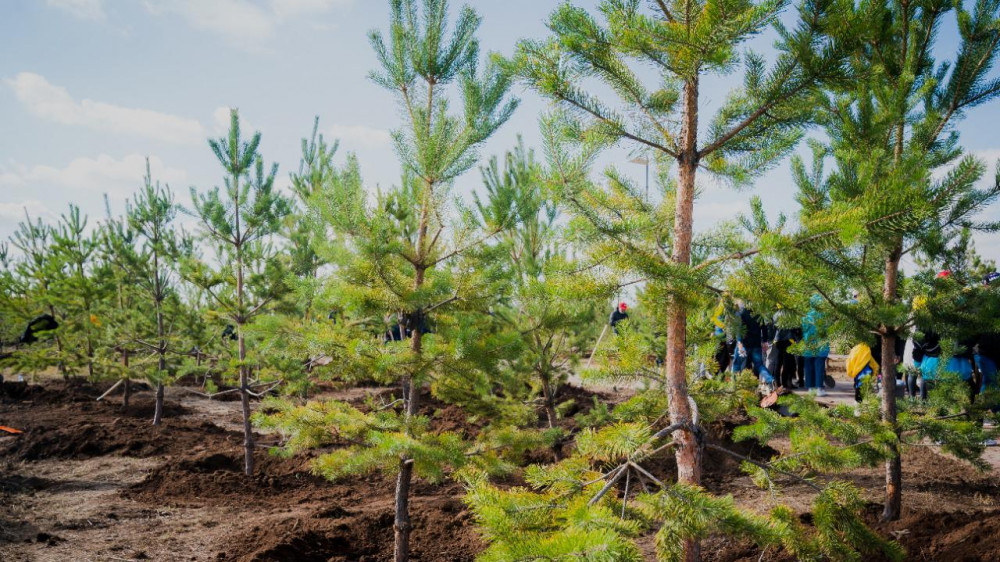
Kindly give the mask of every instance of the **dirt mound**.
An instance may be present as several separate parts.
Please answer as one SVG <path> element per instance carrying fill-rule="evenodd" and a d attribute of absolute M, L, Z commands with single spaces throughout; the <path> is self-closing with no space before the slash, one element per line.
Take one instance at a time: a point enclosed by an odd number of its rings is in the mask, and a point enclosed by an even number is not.
<path fill-rule="evenodd" d="M 6 381 L 0 384 L 0 403 L 13 403 L 29 401 L 33 404 L 65 404 L 92 401 L 102 393 L 100 387 L 82 379 L 72 378 L 48 382 L 44 385 L 30 384 L 26 381 Z M 111 385 L 104 385 L 106 389 Z"/>
<path fill-rule="evenodd" d="M 69 379 L 49 382 L 44 386 L 14 382 L 2 384 L 4 405 L 0 422 L 25 432 L 12 439 L 4 439 L 0 445 L 0 455 L 14 461 L 30 461 L 50 458 L 77 459 L 108 455 L 124 455 L 136 457 L 186 453 L 193 449 L 231 440 L 225 431 L 210 423 L 177 419 L 189 413 L 188 409 L 171 401 L 165 402 L 163 424 L 157 428 L 151 425 L 155 404 L 151 395 L 134 397 L 128 409 L 123 410 L 119 402 L 95 401 L 111 384 L 95 385 L 83 380 Z"/>
<path fill-rule="evenodd" d="M 234 537 L 230 547 L 218 554 L 218 560 L 245 562 L 275 562 L 291 560 L 302 562 L 350 561 L 373 562 L 391 559 L 393 547 L 393 512 L 391 503 L 376 501 L 354 506 L 362 510 L 353 513 L 338 506 L 315 512 L 311 517 L 287 520 L 277 525 L 268 526 L 256 525 L 241 537 Z M 411 501 L 411 517 L 413 528 L 411 539 L 411 559 L 426 561 L 471 561 L 484 547 L 474 527 L 472 517 L 458 498 L 438 495 L 433 497 L 414 497 Z M 446 486 L 439 494 L 452 488 Z"/>
<path fill-rule="evenodd" d="M 174 420 L 166 419 L 160 427 L 153 427 L 149 421 L 124 417 L 110 420 L 83 421 L 75 419 L 59 425 L 47 423 L 26 425 L 24 433 L 6 443 L 0 450 L 0 455 L 12 460 L 27 461 L 56 458 L 64 459 L 116 455 L 143 457 L 177 453 L 205 446 L 206 443 L 231 440 L 225 431 L 211 423 Z"/>
<path fill-rule="evenodd" d="M 218 560 L 246 562 L 296 561 L 372 561 L 390 559 L 393 545 L 394 477 L 380 475 L 358 476 L 335 482 L 330 482 L 309 472 L 308 458 L 285 459 L 267 455 L 256 456 L 254 476 L 248 477 L 242 473 L 242 454 L 237 447 L 223 453 L 206 453 L 166 464 L 152 471 L 140 482 L 123 491 L 124 498 L 144 503 L 177 507 L 223 506 L 236 509 L 253 504 L 253 511 L 247 515 L 247 532 L 231 537 L 217 554 Z M 461 501 L 463 488 L 453 483 L 437 485 L 417 480 L 414 484 L 411 506 L 413 525 L 412 560 L 471 560 L 484 546 L 476 533 L 471 516 Z"/>
<path fill-rule="evenodd" d="M 907 551 L 909 560 L 946 560 L 952 562 L 967 562 L 989 560 L 1000 560 L 1000 510 L 990 510 L 959 513 L 920 512 L 907 514 L 899 521 L 873 525 L 876 529 L 885 535 L 895 537 Z"/>
<path fill-rule="evenodd" d="M 243 472 L 243 454 L 241 449 L 229 445 L 224 452 L 211 452 L 165 464 L 149 473 L 143 480 L 124 491 L 123 496 L 134 500 L 175 506 L 210 505 L 241 506 L 252 497 L 256 503 L 271 500 L 277 503 L 295 504 L 326 495 L 324 488 L 329 485 L 325 480 L 310 473 L 307 459 L 282 459 L 266 454 L 255 455 L 255 475 L 248 477 Z"/>

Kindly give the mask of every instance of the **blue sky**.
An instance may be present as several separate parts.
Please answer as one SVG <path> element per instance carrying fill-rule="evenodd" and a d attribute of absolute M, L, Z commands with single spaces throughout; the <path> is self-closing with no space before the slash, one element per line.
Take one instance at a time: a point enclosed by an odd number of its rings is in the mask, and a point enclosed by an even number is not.
<path fill-rule="evenodd" d="M 41 0 L 0 3 L 0 145 L 0 239 L 9 236 L 27 208 L 32 214 L 54 219 L 74 201 L 96 220 L 104 215 L 103 194 L 107 193 L 116 212 L 141 182 L 145 156 L 151 159 L 153 176 L 172 185 L 180 203 L 189 204 L 188 186 L 206 189 L 221 183 L 221 173 L 205 141 L 222 133 L 228 119 L 228 107 L 238 107 L 245 122 L 263 133 L 262 153 L 268 161 L 278 162 L 283 183 L 298 164 L 301 138 L 309 133 L 314 116 L 320 115 L 322 133 L 341 140 L 341 152 L 357 152 L 367 185 L 389 185 L 399 177 L 399 167 L 387 134 L 400 122 L 392 96 L 366 78 L 376 64 L 365 34 L 372 28 L 384 28 L 388 19 L 387 2 L 376 0 Z M 554 0 L 473 0 L 469 3 L 485 18 L 479 34 L 484 49 L 509 54 L 518 38 L 545 36 L 544 18 L 558 3 Z M 695 224 L 702 229 L 743 210 L 751 193 L 761 194 L 769 211 L 795 214 L 787 159 L 763 177 L 752 191 L 732 192 L 705 179 Z M 548 105 L 531 93 L 516 89 L 523 103 L 511 121 L 483 148 L 483 160 L 514 145 L 519 132 L 530 146 L 541 149 L 536 118 Z M 994 124 L 1000 123 L 1000 102 L 974 111 L 960 126 L 964 147 L 989 159 L 990 170 L 1000 155 Z M 715 108 L 739 77 L 715 78 L 703 86 L 705 110 Z M 643 167 L 629 163 L 625 149 L 608 152 L 600 164 L 617 164 L 641 183 Z M 479 174 L 474 169 L 457 180 L 456 193 L 463 194 L 479 187 Z M 996 236 L 978 238 L 980 252 L 1000 259 Z M 766 54 L 772 37 L 768 33 L 749 45 Z M 942 35 L 941 45 L 954 44 L 954 32 L 949 29 Z M 597 0 L 579 1 L 579 5 L 594 6 Z"/>

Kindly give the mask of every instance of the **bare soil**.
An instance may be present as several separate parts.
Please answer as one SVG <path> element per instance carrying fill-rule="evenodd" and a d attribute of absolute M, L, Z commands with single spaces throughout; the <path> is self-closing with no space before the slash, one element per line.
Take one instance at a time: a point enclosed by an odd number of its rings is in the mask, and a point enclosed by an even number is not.
<path fill-rule="evenodd" d="M 269 454 L 267 448 L 277 443 L 277 436 L 261 435 L 255 475 L 243 476 L 239 403 L 207 400 L 177 388 L 167 389 L 167 410 L 162 427 L 152 427 L 152 392 L 142 390 L 133 395 L 131 408 L 123 412 L 118 394 L 96 403 L 105 386 L 49 380 L 43 387 L 8 383 L 0 387 L 0 424 L 25 430 L 20 436 L 0 436 L 0 561 L 142 561 L 378 561 L 391 559 L 394 479 L 381 476 L 358 477 L 333 484 L 311 473 L 307 456 L 285 459 Z M 869 519 L 880 533 L 898 539 L 913 560 L 1000 560 L 1000 494 L 995 473 L 981 473 L 928 447 L 908 450 L 904 459 L 904 514 L 900 522 L 877 524 L 881 470 L 857 470 L 848 477 L 870 494 Z M 472 561 L 484 545 L 463 502 L 460 484 L 418 482 L 412 492 L 413 559 L 423 561 Z M 705 485 L 714 492 L 732 494 L 739 504 L 763 511 L 780 501 L 806 514 L 813 494 L 809 488 L 788 481 L 777 495 L 754 488 L 731 457 L 707 451 Z M 781 552 L 762 552 L 752 544 L 718 537 L 703 545 L 707 561 L 790 560 Z M 460 409 L 426 399 L 423 412 L 434 417 L 433 428 L 474 435 L 480 425 L 468 422 Z M 773 449 L 723 439 L 730 427 L 712 428 L 720 443 L 750 457 L 765 459 L 776 453 Z M 355 388 L 342 391 L 324 390 L 324 395 L 359 402 L 370 394 L 389 394 L 385 388 Z M 665 456 L 653 462 L 655 475 L 670 478 L 674 469 L 672 457 Z M 565 391 L 584 411 L 591 404 L 593 393 L 570 388 Z M 652 557 L 652 540 L 640 541 Z"/>

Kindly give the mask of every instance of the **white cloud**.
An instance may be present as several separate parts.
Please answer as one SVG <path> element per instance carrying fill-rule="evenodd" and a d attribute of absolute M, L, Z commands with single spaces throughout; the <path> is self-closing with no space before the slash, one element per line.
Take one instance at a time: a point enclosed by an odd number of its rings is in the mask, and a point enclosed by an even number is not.
<path fill-rule="evenodd" d="M 147 10 L 154 15 L 169 13 L 179 16 L 191 26 L 222 35 L 226 40 L 243 47 L 252 48 L 258 43 L 270 38 L 274 31 L 274 18 L 272 14 L 253 3 L 246 0 L 171 0 L 167 1 L 146 2 Z"/>
<path fill-rule="evenodd" d="M 327 129 L 326 136 L 340 140 L 342 146 L 349 150 L 353 150 L 359 146 L 370 148 L 380 148 L 390 146 L 392 141 L 391 135 L 387 131 L 362 125 L 333 125 Z"/>
<path fill-rule="evenodd" d="M 335 8 L 351 6 L 354 0 L 269 0 L 265 5 L 258 1 L 243 0 L 145 0 L 147 11 L 155 16 L 170 14 L 178 16 L 187 22 L 190 26 L 220 35 L 227 41 L 238 47 L 253 51 L 263 50 L 263 45 L 274 36 L 278 24 L 308 17 L 314 17 L 328 13 Z M 313 26 L 321 22 L 307 22 Z"/>
<path fill-rule="evenodd" d="M 106 193 L 114 197 L 130 196 L 142 183 L 142 179 L 145 174 L 145 157 L 138 154 L 132 154 L 119 159 L 103 154 L 96 158 L 80 157 L 71 161 L 63 168 L 41 165 L 29 167 L 14 164 L 13 169 L 0 168 L 0 186 L 11 186 L 35 189 L 68 188 L 75 191 L 84 191 L 94 193 Z M 150 159 L 150 169 L 154 179 L 164 183 L 183 184 L 188 176 L 184 170 L 166 166 L 160 158 L 154 156 Z"/>
<path fill-rule="evenodd" d="M 103 0 L 46 0 L 47 5 L 64 11 L 78 18 L 99 21 L 107 19 L 104 11 Z"/>
<path fill-rule="evenodd" d="M 270 0 L 271 11 L 277 16 L 282 19 L 308 15 L 313 15 L 326 13 L 330 11 L 335 7 L 346 7 L 353 4 L 353 0 Z"/>
<path fill-rule="evenodd" d="M 3 81 L 12 89 L 16 97 L 30 112 L 43 119 L 63 124 L 81 126 L 113 133 L 134 135 L 167 142 L 183 144 L 198 144 L 206 135 L 199 121 L 146 109 L 128 108 L 87 99 L 76 101 L 65 88 L 51 84 L 45 77 L 31 72 L 23 72 L 12 78 L 7 78 Z"/>
<path fill-rule="evenodd" d="M 971 151 L 971 154 L 981 159 L 985 162 L 987 171 L 986 175 L 987 177 L 992 176 L 1000 159 L 1000 148 L 992 148 L 988 149 L 983 149 Z"/>
<path fill-rule="evenodd" d="M 28 199 L 18 202 L 0 202 L 0 222 L 11 222 L 16 223 L 25 219 L 25 211 L 33 220 L 38 217 L 49 220 L 53 219 L 56 215 L 43 203 L 35 199 Z"/>

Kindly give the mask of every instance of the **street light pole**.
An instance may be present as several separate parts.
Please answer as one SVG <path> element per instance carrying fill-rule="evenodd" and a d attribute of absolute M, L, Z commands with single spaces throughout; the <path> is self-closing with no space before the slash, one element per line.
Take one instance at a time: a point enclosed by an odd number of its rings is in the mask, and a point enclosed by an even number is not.
<path fill-rule="evenodd" d="M 649 159 L 646 157 L 636 157 L 628 161 L 631 163 L 641 164 L 645 166 L 645 198 L 648 203 L 649 197 Z"/>

